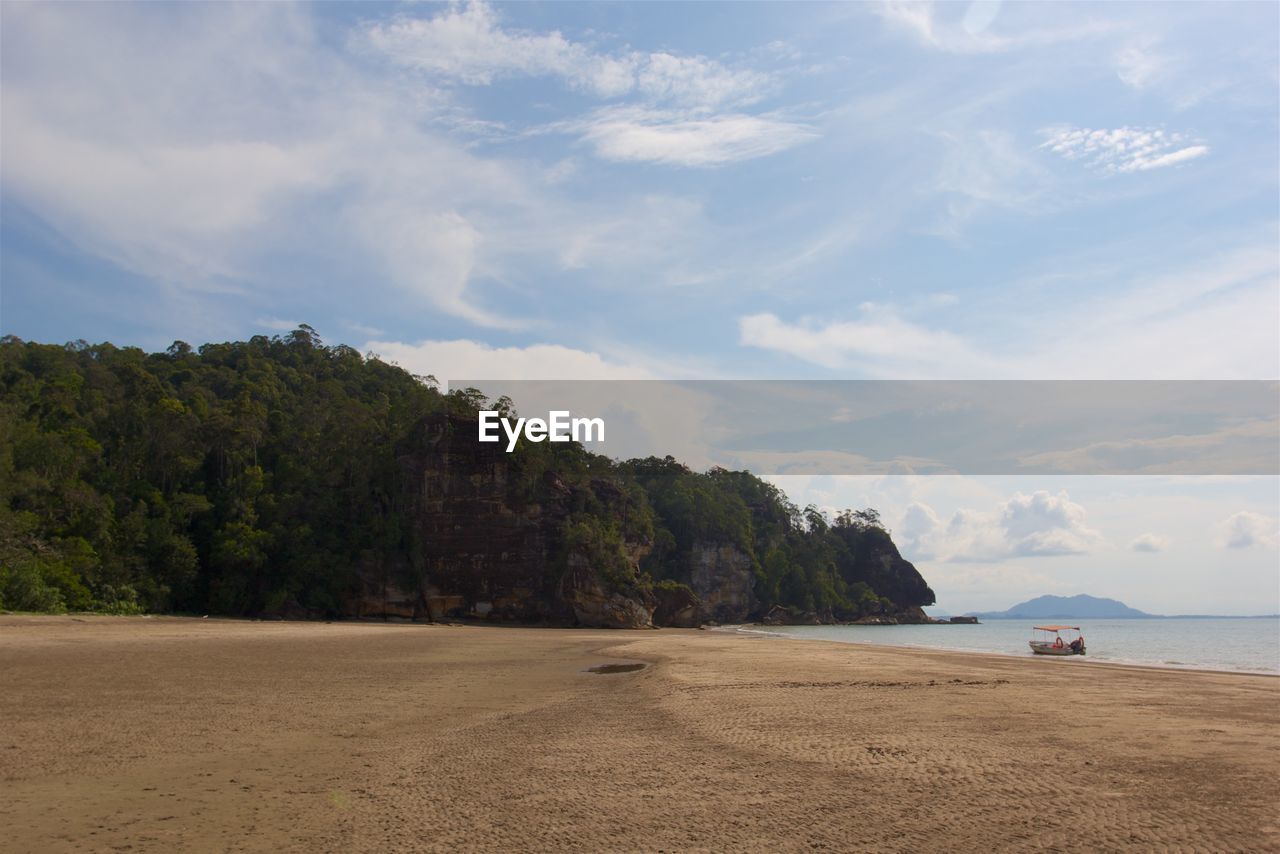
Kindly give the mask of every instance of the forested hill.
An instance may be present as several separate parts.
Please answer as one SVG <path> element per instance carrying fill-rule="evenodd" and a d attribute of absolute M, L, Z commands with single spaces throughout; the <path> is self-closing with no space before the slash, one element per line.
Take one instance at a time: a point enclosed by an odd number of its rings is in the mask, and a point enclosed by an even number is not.
<path fill-rule="evenodd" d="M 878 614 L 918 615 L 934 594 L 894 547 L 874 511 L 845 512 L 832 521 L 813 508 L 798 509 L 771 485 L 745 472 L 693 472 L 670 458 L 615 462 L 572 444 L 524 443 L 512 454 L 475 442 L 475 411 L 487 402 L 473 389 L 441 394 L 434 382 L 343 346 L 327 346 L 305 325 L 288 335 L 194 348 L 177 341 L 163 354 L 82 342 L 61 346 L 0 339 L 0 608 L 37 611 L 186 612 L 268 616 L 437 618 L 463 616 L 588 625 L 691 624 L 765 617 L 785 621 L 851 620 Z"/>

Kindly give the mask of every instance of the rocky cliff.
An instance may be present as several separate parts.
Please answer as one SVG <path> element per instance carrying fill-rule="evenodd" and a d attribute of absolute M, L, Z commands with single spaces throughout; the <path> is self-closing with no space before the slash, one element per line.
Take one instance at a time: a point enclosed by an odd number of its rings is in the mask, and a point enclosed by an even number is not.
<path fill-rule="evenodd" d="M 623 478 L 580 470 L 557 471 L 555 458 L 536 459 L 473 442 L 474 422 L 454 415 L 434 415 L 425 420 L 418 438 L 399 455 L 406 501 L 412 509 L 414 547 L 406 559 L 389 564 L 370 561 L 361 567 L 344 610 L 354 617 L 425 620 L 464 618 L 599 627 L 692 626 L 760 620 L 773 623 L 886 622 L 928 621 L 917 606 L 933 601 L 929 587 L 881 529 L 832 529 L 848 543 L 833 554 L 832 562 L 851 597 L 823 607 L 795 608 L 762 601 L 758 591 L 768 578 L 755 554 L 741 540 L 695 539 L 666 558 L 664 581 L 653 582 L 640 565 L 653 546 L 649 501 Z"/>
<path fill-rule="evenodd" d="M 651 626 L 655 600 L 639 579 L 638 563 L 649 547 L 644 539 L 622 539 L 622 552 L 602 558 L 592 544 L 570 543 L 566 535 L 574 518 L 623 519 L 631 498 L 620 485 L 606 478 L 567 480 L 551 470 L 533 471 L 526 458 L 505 453 L 499 446 L 474 443 L 474 421 L 441 414 L 427 419 L 422 426 L 421 441 L 400 457 L 415 527 L 413 540 L 419 545 L 408 564 L 386 570 L 365 566 L 346 606 L 353 616 L 440 620 L 459 617 L 597 627 L 634 628 Z"/>
<path fill-rule="evenodd" d="M 934 594 L 896 550 L 872 508 L 829 515 L 814 507 L 798 508 L 776 487 L 746 471 L 695 471 L 671 457 L 611 461 L 570 442 L 518 441 L 513 449 L 475 441 L 479 411 L 513 412 L 516 403 L 469 388 L 441 392 L 433 381 L 340 345 L 327 348 L 309 326 L 284 335 L 192 347 L 180 340 L 161 354 L 78 341 L 62 347 L 0 338 L 0 608 L 37 611 L 178 612 L 285 618 L 487 619 L 597 626 L 693 625 L 761 618 L 826 621 L 892 616 L 932 602 Z"/>
<path fill-rule="evenodd" d="M 699 622 L 733 623 L 747 620 L 756 611 L 756 599 L 753 591 L 755 578 L 751 556 L 735 545 L 710 542 L 697 542 L 693 547 L 689 556 L 689 586 L 699 601 L 696 613 Z"/>

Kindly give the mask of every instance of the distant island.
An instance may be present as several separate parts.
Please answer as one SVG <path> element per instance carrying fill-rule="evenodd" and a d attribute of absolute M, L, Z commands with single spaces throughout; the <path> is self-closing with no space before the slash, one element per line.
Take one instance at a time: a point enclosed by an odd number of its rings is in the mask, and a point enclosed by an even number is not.
<path fill-rule="evenodd" d="M 1083 618 L 1106 619 L 1275 619 L 1279 614 L 1236 615 L 1206 614 L 1181 614 L 1169 615 L 1148 613 L 1128 606 L 1117 600 L 1080 594 L 1068 597 L 1048 595 L 1040 596 L 1015 605 L 1004 611 L 969 612 L 963 618 L 951 617 L 951 622 L 964 621 L 968 618 L 987 619 L 1078 619 Z M 943 613 L 935 613 L 935 617 L 945 617 Z"/>
<path fill-rule="evenodd" d="M 1068 597 L 1049 595 L 1040 596 L 1015 605 L 1005 611 L 981 612 L 969 614 L 982 619 L 1007 619 L 1020 618 L 1024 619 L 1067 618 L 1147 618 L 1159 616 L 1132 608 L 1117 600 L 1082 594 Z"/>

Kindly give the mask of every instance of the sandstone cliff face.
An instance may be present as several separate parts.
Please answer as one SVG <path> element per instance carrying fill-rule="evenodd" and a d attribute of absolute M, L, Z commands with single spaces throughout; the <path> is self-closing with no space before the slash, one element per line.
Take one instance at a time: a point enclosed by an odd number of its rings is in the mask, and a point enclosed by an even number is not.
<path fill-rule="evenodd" d="M 689 557 L 689 585 L 700 600 L 697 615 L 702 622 L 732 623 L 744 621 L 755 610 L 754 577 L 751 557 L 733 544 L 696 543 Z"/>
<path fill-rule="evenodd" d="M 636 588 L 617 590 L 608 589 L 601 579 L 601 575 L 583 555 L 573 554 L 568 558 L 569 568 L 562 578 L 558 593 L 571 606 L 576 622 L 583 626 L 607 628 L 652 628 L 655 602 L 651 594 Z"/>
<path fill-rule="evenodd" d="M 356 617 L 436 620 L 459 617 L 600 627 L 634 628 L 651 626 L 654 601 L 643 591 L 603 576 L 585 555 L 566 554 L 561 534 L 575 506 L 584 504 L 583 490 L 591 490 L 591 499 L 609 509 L 626 497 L 616 485 L 606 480 L 591 481 L 589 485 L 569 485 L 550 470 L 530 484 L 515 459 L 496 445 L 474 443 L 474 422 L 444 415 L 430 418 L 422 425 L 420 446 L 409 448 L 400 461 L 414 510 L 419 553 L 412 555 L 413 567 L 362 568 L 358 586 L 346 602 L 346 611 Z M 633 577 L 648 544 L 627 542 L 627 556 Z"/>
<path fill-rule="evenodd" d="M 656 604 L 653 614 L 653 621 L 656 626 L 663 626 L 693 628 L 700 626 L 703 621 L 700 615 L 701 601 L 691 589 L 682 585 L 660 584 L 653 589 Z"/>
<path fill-rule="evenodd" d="M 415 620 L 465 618 L 572 626 L 631 628 L 765 621 L 798 624 L 847 622 L 870 617 L 882 622 L 926 622 L 917 605 L 933 602 L 932 591 L 883 530 L 856 535 L 838 572 L 851 591 L 848 609 L 827 607 L 815 612 L 760 601 L 756 594 L 756 560 L 749 550 L 730 542 L 696 538 L 682 553 L 670 554 L 655 575 L 675 580 L 653 584 L 641 578 L 640 565 L 652 547 L 650 533 L 618 534 L 628 518 L 643 521 L 632 528 L 648 531 L 646 498 L 618 478 L 589 476 L 580 465 L 572 476 L 557 474 L 553 456 L 533 457 L 507 454 L 499 444 L 476 444 L 474 420 L 441 415 L 426 419 L 410 446 L 400 449 L 401 504 L 411 507 L 412 528 L 395 566 L 369 558 L 357 571 L 357 581 L 343 605 L 343 613 L 352 617 Z"/>

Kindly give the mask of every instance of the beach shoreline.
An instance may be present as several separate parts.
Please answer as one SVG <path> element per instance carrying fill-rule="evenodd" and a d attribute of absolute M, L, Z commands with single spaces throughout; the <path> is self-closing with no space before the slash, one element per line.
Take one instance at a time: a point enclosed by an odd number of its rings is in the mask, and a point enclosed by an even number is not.
<path fill-rule="evenodd" d="M 1083 850 L 1131 846 L 1269 850 L 1280 846 L 1280 682 L 1260 675 L 1096 663 L 1053 668 L 1029 657 L 831 642 L 787 646 L 732 631 L 613 631 L 414 624 L 262 622 L 164 617 L 0 617 L 0 791 L 0 823 L 12 829 L 11 850 L 220 848 L 226 850 L 308 849 L 513 850 L 915 850 L 928 847 Z M 631 662 L 647 665 L 627 672 L 589 673 L 592 666 Z"/>
<path fill-rule="evenodd" d="M 1030 653 L 1018 653 L 958 647 L 943 647 L 921 644 L 891 643 L 833 640 L 828 638 L 815 638 L 769 630 L 777 628 L 766 624 L 736 624 L 710 627 L 708 631 L 713 631 L 807 642 L 817 642 L 864 647 L 879 647 L 908 651 L 916 650 L 948 652 L 960 655 L 991 656 L 1007 659 L 1022 660 L 1051 661 L 1073 667 L 1093 666 L 1142 669 L 1158 671 L 1254 676 L 1268 678 L 1280 678 L 1280 671 L 1268 671 L 1239 668 L 1217 668 L 1194 665 L 1169 664 L 1136 660 L 1110 660 L 1094 658 L 1087 656 L 1061 658 L 1037 659 Z"/>

